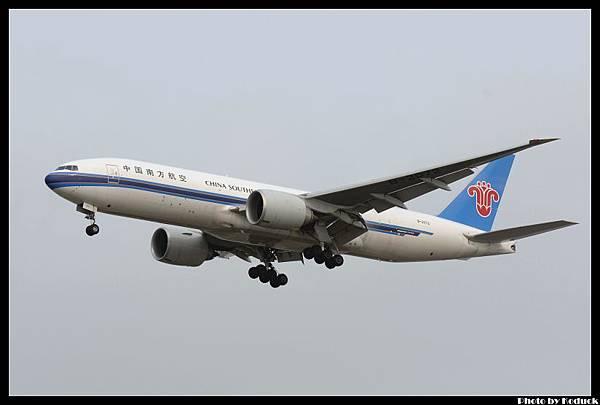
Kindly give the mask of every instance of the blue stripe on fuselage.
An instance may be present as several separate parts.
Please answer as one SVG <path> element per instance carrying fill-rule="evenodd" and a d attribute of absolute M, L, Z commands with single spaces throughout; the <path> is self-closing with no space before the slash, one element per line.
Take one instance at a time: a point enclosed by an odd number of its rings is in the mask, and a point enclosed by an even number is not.
<path fill-rule="evenodd" d="M 225 205 L 242 205 L 246 203 L 247 199 L 242 197 L 237 197 L 166 184 L 130 178 L 118 177 L 118 179 L 111 177 L 111 183 L 108 175 L 104 175 L 84 173 L 52 173 L 47 175 L 45 180 L 47 185 L 51 190 L 67 187 L 117 187 L 135 189 L 203 201 Z M 407 235 L 414 236 L 418 236 L 422 233 L 428 235 L 433 235 L 433 233 L 421 230 L 373 221 L 366 221 L 368 230 L 393 235 L 403 236 Z"/>
<path fill-rule="evenodd" d="M 237 197 L 221 194 L 208 192 L 165 184 L 129 178 L 120 177 L 113 182 L 109 182 L 109 176 L 92 174 L 78 173 L 80 174 L 51 174 L 47 176 L 46 182 L 51 189 L 64 187 L 87 186 L 122 187 L 154 192 L 193 199 L 222 203 L 228 205 L 241 205 L 246 203 L 246 198 Z"/>
<path fill-rule="evenodd" d="M 368 228 L 373 230 L 382 231 L 400 234 L 407 234 L 411 235 L 416 236 L 421 233 L 427 234 L 429 235 L 433 235 L 433 233 L 425 231 L 412 228 L 404 227 L 396 225 L 382 223 L 374 221 L 367 221 Z"/>

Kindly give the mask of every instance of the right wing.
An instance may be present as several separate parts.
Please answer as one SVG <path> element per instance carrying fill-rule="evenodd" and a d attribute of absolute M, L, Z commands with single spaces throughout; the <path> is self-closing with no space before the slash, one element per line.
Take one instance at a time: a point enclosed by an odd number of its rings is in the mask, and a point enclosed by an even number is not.
<path fill-rule="evenodd" d="M 363 213 L 372 209 L 380 212 L 395 206 L 406 208 L 403 203 L 437 189 L 442 189 L 450 191 L 449 184 L 472 174 L 471 169 L 489 162 L 541 144 L 556 140 L 559 138 L 549 138 L 547 139 L 533 139 L 526 144 L 484 155 L 448 164 L 401 175 L 387 177 L 357 184 L 325 191 L 309 193 L 302 195 L 308 202 L 313 201 L 322 202 L 342 208 L 355 210 Z"/>
<path fill-rule="evenodd" d="M 473 168 L 532 147 L 557 140 L 558 138 L 532 139 L 526 144 L 484 155 L 460 161 L 401 175 L 392 176 L 320 192 L 305 193 L 300 196 L 305 199 L 307 206 L 315 212 L 319 218 L 313 229 L 317 240 L 328 243 L 334 242 L 339 245 L 346 243 L 367 231 L 367 226 L 362 214 L 372 209 L 381 212 L 393 207 L 400 207 L 406 209 L 405 202 L 437 189 L 451 190 L 447 185 L 474 173 Z"/>

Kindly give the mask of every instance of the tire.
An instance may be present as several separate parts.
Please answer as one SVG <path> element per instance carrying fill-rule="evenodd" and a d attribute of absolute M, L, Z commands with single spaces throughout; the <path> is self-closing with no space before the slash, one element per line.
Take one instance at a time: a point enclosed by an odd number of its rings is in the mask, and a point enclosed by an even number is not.
<path fill-rule="evenodd" d="M 313 247 L 310 247 L 303 250 L 303 255 L 305 259 L 309 260 L 313 259 L 314 255 L 312 248 Z"/>
<path fill-rule="evenodd" d="M 270 283 L 271 287 L 276 288 L 278 288 L 280 285 L 277 277 L 276 277 L 272 279 L 271 278 Z"/>
<path fill-rule="evenodd" d="M 257 267 L 252 267 L 248 270 L 248 274 L 250 278 L 254 279 L 258 278 L 259 274 Z"/>
<path fill-rule="evenodd" d="M 92 225 L 85 227 L 85 231 L 88 236 L 92 236 L 95 235 L 95 234 L 92 228 Z"/>
<path fill-rule="evenodd" d="M 267 270 L 267 277 L 269 281 L 274 280 L 277 278 L 277 273 L 274 269 L 271 269 Z"/>
<path fill-rule="evenodd" d="M 267 283 L 269 280 L 268 276 L 268 272 L 265 266 L 263 265 L 259 265 L 257 266 L 258 272 L 259 280 L 264 283 Z"/>
<path fill-rule="evenodd" d="M 325 264 L 328 269 L 332 269 L 336 267 L 335 263 L 333 258 L 329 258 L 325 260 Z"/>
<path fill-rule="evenodd" d="M 320 254 L 314 256 L 314 261 L 318 264 L 320 264 L 324 263 L 325 259 L 325 258 L 322 253 L 318 253 Z"/>
<path fill-rule="evenodd" d="M 99 226 L 95 224 L 92 224 L 91 227 L 93 234 L 95 234 L 99 233 Z"/>
<path fill-rule="evenodd" d="M 282 273 L 277 276 L 278 285 L 281 286 L 283 286 L 287 284 L 288 282 L 288 277 L 284 274 Z"/>
<path fill-rule="evenodd" d="M 323 253 L 320 246 L 316 245 L 314 246 L 312 246 L 312 254 L 313 258 Z"/>
<path fill-rule="evenodd" d="M 344 262 L 344 257 L 338 254 L 334 256 L 333 255 L 333 260 L 336 266 L 342 266 Z"/>

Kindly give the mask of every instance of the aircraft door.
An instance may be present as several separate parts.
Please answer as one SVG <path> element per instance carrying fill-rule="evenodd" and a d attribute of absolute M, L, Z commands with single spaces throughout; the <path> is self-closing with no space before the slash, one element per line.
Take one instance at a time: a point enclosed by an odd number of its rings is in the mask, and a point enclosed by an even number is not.
<path fill-rule="evenodd" d="M 119 173 L 118 166 L 114 165 L 106 164 L 106 167 L 108 175 L 108 183 L 117 184 L 119 183 Z"/>

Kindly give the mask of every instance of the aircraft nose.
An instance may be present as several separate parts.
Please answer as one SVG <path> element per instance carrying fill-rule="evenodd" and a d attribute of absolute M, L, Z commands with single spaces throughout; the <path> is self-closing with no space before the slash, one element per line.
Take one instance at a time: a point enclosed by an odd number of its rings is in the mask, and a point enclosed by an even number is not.
<path fill-rule="evenodd" d="M 45 180 L 46 185 L 51 189 L 52 189 L 52 184 L 54 180 L 53 177 L 53 172 L 46 174 L 44 181 Z"/>

